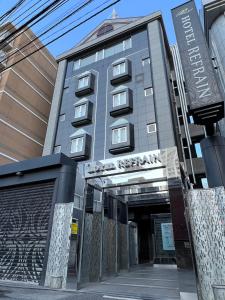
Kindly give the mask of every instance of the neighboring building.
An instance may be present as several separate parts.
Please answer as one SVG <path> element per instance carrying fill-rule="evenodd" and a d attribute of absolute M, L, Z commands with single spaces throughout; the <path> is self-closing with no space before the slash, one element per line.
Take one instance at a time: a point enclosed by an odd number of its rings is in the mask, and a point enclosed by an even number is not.
<path fill-rule="evenodd" d="M 225 0 L 202 0 L 203 9 L 202 10 L 202 21 L 206 38 L 210 51 L 212 57 L 213 63 L 220 87 L 221 93 L 225 102 Z M 225 136 L 225 119 L 219 121 L 219 131 L 221 135 Z"/>
<path fill-rule="evenodd" d="M 40 156 L 42 152 L 48 121 L 57 68 L 57 64 L 53 56 L 44 48 L 16 65 L 4 71 L 4 68 L 24 57 L 23 51 L 8 59 L 8 61 L 4 61 L 4 58 L 11 53 L 32 40 L 35 36 L 29 28 L 11 42 L 6 44 L 4 48 L 0 50 L 0 119 L 0 134 L 1 138 L 0 151 L 0 164 L 5 164 L 23 160 L 34 157 Z M 8 23 L 0 27 L 0 39 L 2 40 L 11 32 L 16 29 L 12 24 Z M 25 54 L 39 48 L 42 44 L 38 39 L 29 46 L 29 50 L 25 51 Z"/>
<path fill-rule="evenodd" d="M 184 150 L 181 143 L 182 139 L 178 120 L 179 114 L 175 99 L 175 81 L 173 61 L 160 12 L 148 16 L 139 18 L 114 18 L 106 20 L 81 41 L 78 45 L 62 55 L 58 59 L 59 65 L 43 155 L 62 152 L 77 161 L 79 168 L 75 188 L 75 204 L 77 209 L 81 208 L 84 184 L 84 164 L 95 165 L 94 169 L 106 165 L 108 169 L 118 163 L 123 171 L 123 176 L 115 181 L 111 177 L 104 181 L 98 181 L 112 186 L 116 184 L 117 188 L 114 192 L 128 199 L 129 209 L 129 220 L 134 222 L 138 225 L 139 247 L 139 262 L 172 262 L 175 258 L 174 246 L 168 251 L 162 245 L 162 238 L 161 223 L 171 223 L 171 209 L 173 217 L 175 243 L 178 266 L 186 266 L 191 264 L 190 253 L 184 215 L 183 192 L 181 188 L 169 197 L 168 182 L 163 180 L 164 171 L 153 170 L 148 173 L 141 172 L 134 178 L 128 176 L 131 158 L 134 164 L 150 164 L 143 155 L 151 155 L 154 164 L 161 150 L 175 153 L 177 148 L 179 160 L 184 166 Z M 190 176 L 193 170 L 189 166 Z M 155 251 L 154 242 L 158 245 Z M 173 206 L 170 204 L 174 196 Z M 169 163 L 173 163 L 173 157 Z"/>

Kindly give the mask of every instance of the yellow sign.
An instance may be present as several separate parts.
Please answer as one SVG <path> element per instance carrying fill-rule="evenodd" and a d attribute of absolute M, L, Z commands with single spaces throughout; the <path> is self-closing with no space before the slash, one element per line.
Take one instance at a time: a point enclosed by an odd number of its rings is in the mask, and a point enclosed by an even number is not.
<path fill-rule="evenodd" d="M 71 234 L 76 235 L 78 234 L 78 224 L 76 223 L 72 223 L 71 226 Z"/>

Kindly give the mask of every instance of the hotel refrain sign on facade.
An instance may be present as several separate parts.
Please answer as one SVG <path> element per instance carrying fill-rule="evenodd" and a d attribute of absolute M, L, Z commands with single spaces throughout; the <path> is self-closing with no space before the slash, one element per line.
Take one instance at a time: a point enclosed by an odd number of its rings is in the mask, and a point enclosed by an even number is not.
<path fill-rule="evenodd" d="M 179 51 L 189 98 L 190 100 L 190 108 L 196 123 L 202 124 L 206 124 L 217 121 L 223 117 L 223 103 L 215 77 L 213 66 L 206 41 L 194 1 L 190 1 L 172 10 L 173 21 L 175 29 Z"/>
<path fill-rule="evenodd" d="M 158 168 L 162 168 L 163 166 L 160 150 L 145 152 L 134 155 L 130 155 L 118 158 L 108 159 L 107 160 L 88 163 L 85 166 L 85 177 L 88 178 L 105 175 L 109 176 L 110 175 L 120 174 L 120 173 L 136 171 L 150 169 Z"/>

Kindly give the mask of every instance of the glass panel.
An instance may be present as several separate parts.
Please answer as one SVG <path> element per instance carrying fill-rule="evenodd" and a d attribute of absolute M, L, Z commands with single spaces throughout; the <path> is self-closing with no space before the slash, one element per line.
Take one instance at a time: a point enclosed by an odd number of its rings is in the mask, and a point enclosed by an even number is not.
<path fill-rule="evenodd" d="M 142 60 L 142 65 L 144 66 L 150 64 L 150 58 L 149 57 Z"/>
<path fill-rule="evenodd" d="M 147 124 L 147 133 L 152 133 L 156 132 L 156 123 L 150 123 L 152 124 Z"/>
<path fill-rule="evenodd" d="M 112 132 L 112 144 L 116 144 L 126 142 L 127 140 L 127 127 L 120 127 L 122 128 L 114 129 Z"/>
<path fill-rule="evenodd" d="M 130 49 L 131 47 L 131 38 L 130 38 L 124 41 L 124 50 Z"/>
<path fill-rule="evenodd" d="M 57 154 L 61 152 L 61 145 L 57 145 L 59 146 L 55 146 L 54 149 L 54 154 Z"/>
<path fill-rule="evenodd" d="M 144 90 L 145 96 L 147 96 L 153 95 L 153 88 L 147 88 Z"/>
<path fill-rule="evenodd" d="M 85 137 L 78 137 L 80 138 L 76 138 L 71 141 L 71 153 L 74 153 L 81 152 L 83 148 L 84 138 Z"/>
<path fill-rule="evenodd" d="M 91 55 L 85 58 L 81 59 L 81 67 L 88 65 L 96 61 L 95 60 L 96 55 L 94 54 L 92 55 Z"/>
<path fill-rule="evenodd" d="M 125 72 L 125 62 L 118 64 L 114 66 L 113 67 L 113 76 L 116 76 L 121 74 Z"/>
<path fill-rule="evenodd" d="M 126 104 L 126 92 L 122 92 L 121 94 L 120 92 L 120 105 Z"/>
<path fill-rule="evenodd" d="M 111 47 L 110 47 L 106 49 L 105 50 L 105 58 L 109 57 L 110 56 L 114 55 L 114 46 L 113 46 Z"/>
<path fill-rule="evenodd" d="M 119 140 L 120 143 L 128 141 L 127 140 L 127 127 L 122 127 L 124 128 L 120 128 L 120 142 Z"/>
<path fill-rule="evenodd" d="M 115 107 L 121 105 L 126 104 L 126 92 L 123 92 L 113 95 L 113 107 Z"/>
<path fill-rule="evenodd" d="M 59 116 L 59 121 L 63 122 L 64 120 L 65 122 L 65 114 L 63 114 Z"/>
<path fill-rule="evenodd" d="M 123 42 L 122 42 L 118 44 L 113 47 L 114 49 L 114 53 L 112 54 L 116 54 L 119 53 L 123 51 Z"/>
<path fill-rule="evenodd" d="M 78 84 L 78 88 L 82 88 L 88 86 L 89 76 L 85 76 L 85 77 L 80 78 Z"/>
<path fill-rule="evenodd" d="M 124 73 L 125 71 L 125 63 L 124 61 L 121 65 L 120 63 L 120 73 Z"/>
<path fill-rule="evenodd" d="M 104 59 L 104 49 L 99 51 L 96 53 L 96 60 L 98 61 Z"/>
<path fill-rule="evenodd" d="M 86 106 L 88 105 L 84 104 L 83 105 L 77 106 L 75 108 L 75 118 L 77 118 L 85 116 L 86 112 Z"/>
<path fill-rule="evenodd" d="M 78 70 L 80 67 L 80 60 L 78 60 L 74 62 L 73 70 Z"/>

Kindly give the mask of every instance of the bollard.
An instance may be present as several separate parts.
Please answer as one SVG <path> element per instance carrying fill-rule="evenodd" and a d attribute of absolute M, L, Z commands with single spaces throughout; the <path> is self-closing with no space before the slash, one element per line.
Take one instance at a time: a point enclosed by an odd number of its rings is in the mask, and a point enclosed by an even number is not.
<path fill-rule="evenodd" d="M 57 289 L 61 289 L 62 287 L 62 283 L 63 277 L 61 276 L 56 276 L 52 275 L 50 281 L 50 288 Z"/>

